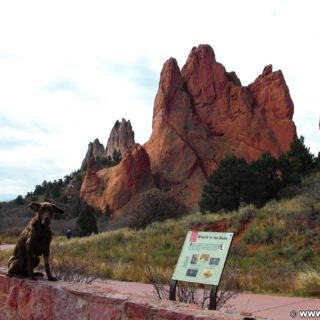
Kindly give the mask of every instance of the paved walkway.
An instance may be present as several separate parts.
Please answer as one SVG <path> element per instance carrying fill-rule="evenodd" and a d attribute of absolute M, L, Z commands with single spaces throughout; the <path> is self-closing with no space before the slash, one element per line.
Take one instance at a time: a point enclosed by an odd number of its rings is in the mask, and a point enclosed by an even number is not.
<path fill-rule="evenodd" d="M 289 320 L 294 318 L 290 317 L 290 312 L 295 311 L 299 312 L 299 310 L 320 310 L 320 299 L 292 297 L 277 296 L 254 294 L 239 294 L 229 302 L 231 309 L 240 312 L 248 312 L 258 316 L 264 317 L 276 320 Z M 151 296 L 153 295 L 153 289 L 152 285 L 132 282 L 125 282 L 110 280 L 104 282 L 106 286 L 122 293 L 127 293 Z M 301 319 L 298 315 L 294 319 Z M 100 281 L 98 285 L 101 285 Z"/>
<path fill-rule="evenodd" d="M 255 315 L 275 320 L 284 320 L 301 319 L 298 314 L 295 318 L 290 316 L 291 311 L 295 311 L 299 313 L 299 310 L 320 310 L 320 299 L 278 296 L 254 294 L 240 294 L 230 301 L 231 309 L 240 312 L 249 312 Z M 149 296 L 153 296 L 153 285 L 140 283 L 109 280 L 99 281 L 99 284 L 115 290 L 121 293 L 129 293 Z M 0 250 L 5 250 L 12 249 L 15 245 L 6 245 L 0 244 Z M 316 319 L 315 317 L 313 318 L 302 318 L 305 319 Z"/>

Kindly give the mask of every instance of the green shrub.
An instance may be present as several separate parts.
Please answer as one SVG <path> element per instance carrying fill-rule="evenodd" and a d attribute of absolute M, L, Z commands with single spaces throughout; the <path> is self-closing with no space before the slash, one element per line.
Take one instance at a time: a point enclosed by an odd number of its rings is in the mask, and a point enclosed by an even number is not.
<path fill-rule="evenodd" d="M 273 243 L 277 239 L 281 236 L 281 232 L 280 228 L 272 224 L 268 224 L 263 226 L 261 225 L 255 225 L 251 224 L 247 230 L 244 236 L 243 240 L 245 243 L 257 245 L 269 245 Z"/>

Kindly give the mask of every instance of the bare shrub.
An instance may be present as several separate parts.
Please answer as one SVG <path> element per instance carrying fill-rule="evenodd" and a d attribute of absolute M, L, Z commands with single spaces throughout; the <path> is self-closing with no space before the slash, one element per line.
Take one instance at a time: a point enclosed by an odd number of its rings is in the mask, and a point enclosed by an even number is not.
<path fill-rule="evenodd" d="M 153 293 L 159 300 L 169 300 L 169 285 L 171 274 L 167 274 L 163 273 L 163 269 L 158 267 L 152 260 L 149 254 L 145 254 L 145 264 L 141 268 L 141 272 L 146 279 L 153 285 Z M 195 304 L 203 308 L 208 308 L 209 304 L 211 286 L 185 282 L 178 282 L 176 294 L 177 301 L 187 303 Z M 217 295 L 217 309 L 228 308 L 228 301 L 237 295 L 238 282 L 236 278 L 238 267 L 235 265 L 231 266 L 227 264 L 222 277 Z"/>
<path fill-rule="evenodd" d="M 153 285 L 153 292 L 155 296 L 161 300 L 168 300 L 169 298 L 169 293 L 168 284 L 170 280 L 169 279 L 163 272 L 162 268 L 159 268 L 152 260 L 152 259 L 149 254 L 145 254 L 145 264 L 140 266 L 140 271 L 142 275 L 146 278 L 149 283 Z"/>
<path fill-rule="evenodd" d="M 139 196 L 137 201 L 133 208 L 130 211 L 129 219 L 128 223 L 129 227 L 137 229 L 144 228 L 148 225 L 155 221 L 161 221 L 170 218 L 176 218 L 180 216 L 186 212 L 185 208 L 174 200 L 168 193 L 164 192 L 159 189 L 154 188 L 144 192 Z"/>
<path fill-rule="evenodd" d="M 52 256 L 57 258 L 53 258 L 51 264 L 53 274 L 57 277 L 57 279 L 69 282 L 86 284 L 90 284 L 97 279 L 94 263 L 89 260 L 79 262 L 76 258 L 68 256 L 64 250 L 63 245 L 57 244 L 52 247 Z"/>

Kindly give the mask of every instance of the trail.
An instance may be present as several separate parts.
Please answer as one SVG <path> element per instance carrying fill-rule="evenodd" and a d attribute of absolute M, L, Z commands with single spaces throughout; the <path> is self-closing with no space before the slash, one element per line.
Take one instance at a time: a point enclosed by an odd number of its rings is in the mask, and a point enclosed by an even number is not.
<path fill-rule="evenodd" d="M 0 250 L 5 251 L 5 250 L 9 250 L 13 249 L 15 245 L 13 244 L 5 244 L 1 243 L 0 246 Z"/>

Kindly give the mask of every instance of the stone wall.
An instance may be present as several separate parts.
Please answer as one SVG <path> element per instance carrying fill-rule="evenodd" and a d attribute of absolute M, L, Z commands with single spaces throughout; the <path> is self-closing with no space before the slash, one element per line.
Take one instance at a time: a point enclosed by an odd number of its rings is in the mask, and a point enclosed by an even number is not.
<path fill-rule="evenodd" d="M 120 294 L 110 289 L 96 285 L 84 285 L 67 283 L 60 281 L 55 283 L 44 280 L 32 281 L 24 279 L 7 278 L 0 270 L 0 320 L 62 320 L 66 319 L 71 320 L 83 319 L 98 320 L 120 320 L 131 319 L 136 320 L 145 319 L 160 320 L 164 319 L 177 320 L 224 320 L 231 319 L 236 320 L 255 319 L 252 317 L 245 317 L 233 314 L 228 314 L 217 311 L 212 311 L 202 310 L 198 307 L 194 305 L 190 305 L 168 301 L 160 301 L 152 298 Z"/>

